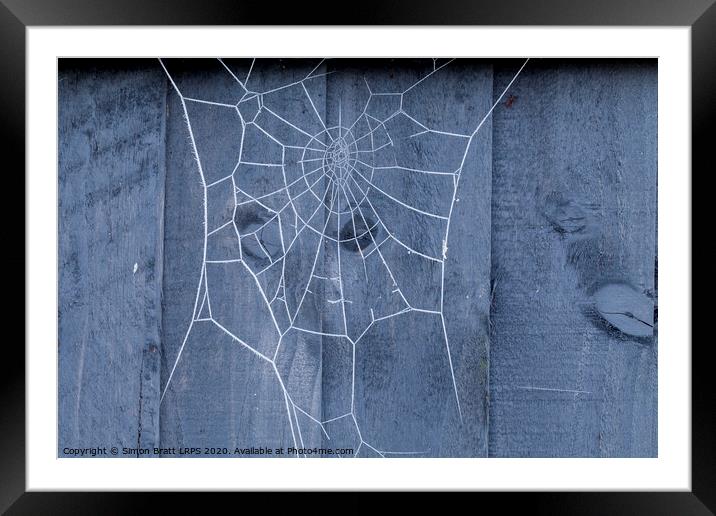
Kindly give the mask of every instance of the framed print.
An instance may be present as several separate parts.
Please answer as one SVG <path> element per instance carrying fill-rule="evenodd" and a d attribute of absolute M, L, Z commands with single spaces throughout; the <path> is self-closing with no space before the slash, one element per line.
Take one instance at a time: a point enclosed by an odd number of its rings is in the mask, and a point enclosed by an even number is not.
<path fill-rule="evenodd" d="M 294 490 L 593 491 L 579 494 L 532 493 L 528 503 L 546 513 L 619 506 L 621 512 L 706 514 L 713 509 L 713 441 L 705 358 L 691 340 L 691 156 L 704 159 L 712 112 L 714 6 L 697 1 L 640 12 L 613 5 L 598 14 L 579 8 L 461 5 L 381 8 L 346 25 L 288 8 L 269 20 L 249 5 L 177 6 L 171 10 L 128 4 L 121 9 L 6 2 L 3 12 L 7 154 L 26 170 L 26 359 L 13 360 L 5 391 L 3 507 L 15 513 L 35 512 L 53 496 L 78 509 L 108 502 L 131 509 L 138 495 L 63 495 L 46 491 L 271 491 Z M 25 395 L 17 369 L 25 363 Z"/>

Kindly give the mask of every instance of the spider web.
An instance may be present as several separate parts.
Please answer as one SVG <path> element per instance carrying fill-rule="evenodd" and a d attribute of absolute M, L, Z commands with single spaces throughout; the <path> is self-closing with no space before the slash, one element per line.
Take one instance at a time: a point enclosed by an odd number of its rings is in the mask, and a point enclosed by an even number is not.
<path fill-rule="evenodd" d="M 429 127 L 411 115 L 404 101 L 408 93 L 452 62 L 434 59 L 431 71 L 399 92 L 374 92 L 367 78 L 361 78 L 368 98 L 360 111 L 344 118 L 342 105 L 337 106 L 338 123 L 330 123 L 325 113 L 321 114 L 313 84 L 328 74 L 321 71 L 323 60 L 302 78 L 260 91 L 252 90 L 251 79 L 256 60 L 251 61 L 245 76 L 241 76 L 221 59 L 216 60 L 242 92 L 238 99 L 195 98 L 183 94 L 163 60 L 159 60 L 181 102 L 191 145 L 204 192 L 204 250 L 192 317 L 160 397 L 163 402 L 192 330 L 197 322 L 211 323 L 267 364 L 281 389 L 295 449 L 305 448 L 298 413 L 317 425 L 327 438 L 331 438 L 331 424 L 342 420 L 352 423 L 360 441 L 353 455 L 357 456 L 363 446 L 379 455 L 423 452 L 378 449 L 362 431 L 356 413 L 356 348 L 370 329 L 402 314 L 413 313 L 436 318 L 442 336 L 456 409 L 462 422 L 462 412 L 444 314 L 445 274 L 450 226 L 461 177 L 471 143 L 529 60 L 525 61 L 485 115 L 466 130 L 454 132 Z M 287 341 L 298 333 L 313 335 L 330 342 L 347 342 L 350 359 L 350 410 L 324 419 L 293 397 L 279 369 L 280 354 Z M 195 138 L 196 104 L 221 108 L 240 120 L 239 158 L 233 169 L 220 174 L 208 161 L 213 159 L 200 151 Z M 212 290 L 229 287 L 250 290 L 267 323 L 259 336 L 248 333 L 217 302 L 212 303 Z M 433 269 L 441 280 L 425 287 L 437 293 L 435 307 L 422 301 L 396 272 L 387 248 L 391 243 L 412 257 L 418 266 Z M 429 169 L 397 159 L 396 146 L 420 140 L 459 151 L 457 165 L 449 158 Z M 370 306 L 354 306 L 345 286 L 358 278 L 367 285 L 388 285 L 387 293 L 371 300 Z M 393 222 L 398 219 L 413 220 L 427 238 L 417 239 Z M 386 186 L 397 176 L 404 178 L 409 191 L 395 191 Z M 281 110 L 286 104 L 303 105 L 303 116 L 295 117 Z M 295 267 L 296 261 L 308 255 L 311 272 Z M 316 306 L 320 317 L 310 317 Z M 233 242 L 227 247 L 216 242 Z"/>

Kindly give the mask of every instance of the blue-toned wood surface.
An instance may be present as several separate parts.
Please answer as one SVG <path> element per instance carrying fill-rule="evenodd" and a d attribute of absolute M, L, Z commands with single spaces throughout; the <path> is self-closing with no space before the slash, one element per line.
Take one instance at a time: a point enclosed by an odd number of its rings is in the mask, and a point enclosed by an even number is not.
<path fill-rule="evenodd" d="M 75 62 L 59 71 L 59 263 L 58 364 L 59 454 L 66 447 L 78 448 L 112 446 L 133 448 L 158 445 L 161 332 L 161 302 L 163 258 L 165 111 L 166 79 L 154 63 L 121 61 L 96 67 Z"/>
<path fill-rule="evenodd" d="M 490 456 L 614 457 L 657 456 L 657 351 L 653 317 L 656 300 L 656 185 L 657 71 L 655 63 L 578 62 L 570 64 L 533 61 L 514 85 L 506 102 L 493 115 L 492 279 L 493 289 L 491 352 Z M 496 88 L 510 80 L 514 65 L 496 68 Z M 613 289 L 603 297 L 602 288 Z"/>
<path fill-rule="evenodd" d="M 656 63 L 645 61 L 531 61 L 505 92 L 524 60 L 498 62 L 430 60 L 206 60 L 65 63 L 60 65 L 60 183 L 59 448 L 101 446 L 154 447 L 351 447 L 361 456 L 656 456 Z M 373 176 L 356 164 L 352 175 L 342 173 L 343 147 L 336 142 L 348 132 L 360 141 L 344 147 L 372 165 Z M 305 174 L 317 180 L 304 198 L 291 189 L 264 197 Z M 295 239 L 305 214 L 315 214 L 310 227 Z M 315 159 L 322 171 L 310 176 Z"/>

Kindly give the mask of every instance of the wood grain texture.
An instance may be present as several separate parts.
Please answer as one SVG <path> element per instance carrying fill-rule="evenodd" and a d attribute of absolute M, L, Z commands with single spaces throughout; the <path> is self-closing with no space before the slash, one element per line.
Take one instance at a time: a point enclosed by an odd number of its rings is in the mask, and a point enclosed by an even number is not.
<path fill-rule="evenodd" d="M 320 339 L 309 341 L 293 332 L 284 336 L 275 367 L 239 343 L 229 332 L 271 359 L 276 351 L 280 336 L 250 272 L 270 264 L 261 250 L 269 245 L 246 239 L 239 244 L 232 220 L 239 230 L 255 229 L 271 219 L 264 208 L 253 202 L 234 211 L 235 195 L 231 175 L 237 166 L 241 152 L 256 152 L 252 160 L 271 162 L 273 147 L 253 127 L 245 131 L 235 108 L 186 100 L 186 112 L 177 91 L 170 87 L 168 100 L 167 157 L 167 201 L 165 214 L 164 343 L 161 386 L 168 386 L 161 410 L 162 446 L 167 447 L 226 447 L 231 450 L 244 447 L 292 447 L 301 438 L 305 446 L 320 446 L 321 429 L 297 411 L 288 412 L 281 384 L 306 413 L 321 419 L 321 366 Z M 183 96 L 220 103 L 237 103 L 244 90 L 217 60 L 164 60 L 166 67 Z M 252 69 L 251 82 L 257 88 L 269 87 L 281 69 L 276 70 Z M 297 244 L 290 267 L 298 270 L 310 268 L 314 256 Z M 246 78 L 252 61 L 229 60 L 225 62 L 235 75 Z M 258 111 L 249 112 L 248 100 L 241 105 L 242 116 L 255 116 Z M 316 311 L 303 314 L 307 318 L 321 318 Z M 204 250 L 205 219 L 209 235 Z M 243 262 L 218 263 L 243 257 Z M 204 253 L 210 262 L 202 268 Z M 245 189 L 258 185 L 236 184 Z M 267 241 L 267 231 L 258 235 Z M 192 137 L 198 154 L 193 154 Z"/>
<path fill-rule="evenodd" d="M 655 310 L 656 164 L 656 65 L 652 62 L 563 62 L 532 61 L 512 89 L 511 96 L 494 114 L 493 126 L 492 279 L 494 287 L 491 344 L 490 456 L 502 457 L 623 457 L 657 455 L 657 355 L 656 334 L 641 338 L 620 331 L 596 311 L 594 294 L 606 285 L 626 285 L 641 299 L 631 311 Z M 495 89 L 510 79 L 514 67 L 508 64 L 496 71 Z M 623 308 L 612 296 L 610 303 Z"/>
<path fill-rule="evenodd" d="M 254 66 L 251 60 L 228 59 L 225 67 L 215 60 L 165 60 L 183 102 L 158 62 L 105 62 L 95 66 L 72 63 L 61 66 L 59 89 L 59 377 L 60 453 L 64 446 L 191 447 L 307 446 L 354 447 L 361 457 L 398 452 L 409 456 L 614 457 L 657 455 L 656 129 L 656 61 L 531 61 L 503 98 L 499 97 L 523 61 L 458 61 L 431 75 L 446 60 L 347 60 L 321 65 L 319 76 L 305 84 L 316 106 L 307 105 L 303 87 L 275 89 L 312 71 L 319 60 L 269 60 Z M 278 138 L 300 146 L 305 136 L 287 127 L 285 122 L 308 122 L 312 135 L 327 126 L 350 125 L 363 110 L 370 115 L 373 160 L 385 168 L 371 178 L 354 177 L 339 217 L 325 205 L 303 237 L 282 257 L 281 236 L 291 239 L 299 226 L 292 213 L 273 223 L 267 207 L 250 200 L 235 211 L 235 187 L 254 195 L 274 184 L 265 170 L 243 164 L 231 180 L 241 150 L 256 163 L 286 158 L 270 138 L 242 120 L 255 119 Z M 251 273 L 266 268 L 255 280 L 284 297 L 295 326 L 315 332 L 288 329 L 289 319 L 268 311 Z M 499 98 L 496 108 L 465 151 L 450 134 L 472 130 Z M 451 176 L 409 174 L 409 168 L 454 171 L 465 158 L 453 204 Z M 451 209 L 449 239 L 442 241 L 439 216 Z M 289 172 L 301 174 L 300 153 L 288 151 Z M 381 138 L 391 141 L 390 152 L 377 152 Z M 269 92 L 260 98 L 246 94 L 244 87 Z M 361 199 L 361 188 L 373 189 L 369 202 Z M 263 226 L 254 240 L 242 235 Z M 331 183 L 325 178 L 315 191 L 327 190 Z M 418 84 L 402 97 L 389 95 Z M 290 271 L 281 284 L 278 267 Z M 425 261 L 415 251 L 440 259 Z M 307 197 L 307 209 L 321 202 Z"/>
<path fill-rule="evenodd" d="M 65 447 L 117 446 L 122 447 L 155 446 L 159 441 L 158 423 L 159 358 L 161 346 L 161 303 L 165 117 L 165 80 L 159 70 L 145 62 L 118 61 L 97 68 L 75 62 L 61 69 L 59 80 L 59 347 L 59 455 Z"/>
<path fill-rule="evenodd" d="M 474 140 L 451 132 L 471 133 L 492 106 L 492 72 L 489 64 L 457 63 L 436 72 L 437 62 L 427 59 L 405 62 L 353 61 L 318 66 L 318 60 L 228 60 L 225 68 L 217 61 L 162 61 L 176 90 L 169 97 L 167 198 L 165 252 L 163 385 L 169 384 L 162 406 L 162 444 L 166 447 L 207 446 L 292 446 L 354 449 L 361 456 L 395 453 L 400 454 L 485 456 L 487 452 L 487 315 L 489 308 L 490 123 Z M 299 197 L 295 188 L 255 200 L 264 191 L 279 191 L 281 172 L 287 185 L 320 166 L 321 157 L 299 153 L 312 134 L 313 149 L 347 137 L 355 140 L 364 160 L 382 168 L 369 178 L 366 167 L 337 187 L 336 176 L 317 174 L 318 184 Z M 278 290 L 292 321 L 282 320 L 270 293 Z M 452 208 L 456 169 L 464 168 L 461 196 Z M 443 240 L 448 214 L 453 211 L 455 228 L 449 245 Z M 400 113 L 400 93 L 373 97 L 371 89 L 378 93 L 401 92 L 416 85 L 404 98 Z M 268 311 L 253 279 L 264 288 L 272 310 Z M 441 259 L 449 246 L 451 259 L 443 272 Z M 357 227 L 374 228 L 357 240 Z M 280 211 L 273 231 L 271 206 Z M 425 174 L 415 169 L 444 171 L 445 175 Z M 321 199 L 314 193 L 331 191 L 333 197 Z M 205 219 L 208 245 L 202 257 Z M 439 222 L 424 213 L 441 213 Z M 244 87 L 264 94 L 243 94 Z M 291 85 L 312 73 L 317 77 Z"/>
<path fill-rule="evenodd" d="M 444 276 L 441 263 L 424 259 L 390 238 L 366 259 L 367 281 L 358 253 L 343 249 L 340 256 L 349 323 L 367 329 L 355 346 L 355 389 L 353 407 L 361 439 L 389 457 L 391 452 L 431 456 L 487 456 L 487 393 L 488 345 L 491 149 L 491 125 L 489 120 L 474 139 L 448 137 L 444 133 L 471 133 L 490 109 L 492 101 L 492 65 L 471 61 L 456 61 L 430 74 L 437 63 L 417 59 L 340 62 L 330 68 L 339 71 L 328 80 L 327 113 L 330 125 L 339 123 L 339 105 L 344 119 L 352 120 L 368 99 L 364 81 L 377 93 L 409 90 L 402 98 L 403 113 L 384 124 L 392 146 L 387 162 L 417 169 L 455 171 L 466 157 L 452 211 L 453 179 L 449 176 L 429 176 L 392 169 L 375 171 L 370 185 L 426 212 L 450 215 L 450 237 L 444 242 L 444 226 L 434 227 L 434 220 L 417 214 L 376 191 L 359 212 L 379 222 L 373 239 L 381 243 L 389 233 L 411 248 L 441 259 L 446 256 Z M 324 409 L 331 418 L 346 412 L 347 396 L 337 397 L 332 383 L 324 383 Z M 445 314 L 410 312 L 368 325 L 370 312 L 377 318 L 401 309 L 398 291 L 412 308 L 437 311 Z M 350 371 L 351 354 L 324 353 L 324 367 Z M 373 449 L 362 445 L 360 456 L 378 456 Z M 427 128 L 443 133 L 420 134 Z M 380 95 L 369 100 L 377 105 Z M 354 443 L 360 441 L 353 429 Z"/>

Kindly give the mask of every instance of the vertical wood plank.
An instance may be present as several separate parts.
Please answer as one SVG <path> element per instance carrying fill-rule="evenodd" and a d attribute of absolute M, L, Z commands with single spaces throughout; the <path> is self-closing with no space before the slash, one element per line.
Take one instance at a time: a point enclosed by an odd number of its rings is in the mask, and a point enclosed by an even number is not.
<path fill-rule="evenodd" d="M 359 160 L 344 182 L 347 186 L 339 199 L 339 216 L 331 215 L 332 235 L 338 235 L 340 244 L 327 246 L 326 267 L 343 281 L 327 300 L 343 299 L 344 315 L 325 304 L 324 314 L 334 313 L 332 327 L 348 333 L 353 349 L 327 337 L 324 343 L 324 413 L 329 419 L 324 446 L 351 445 L 361 457 L 394 456 L 487 456 L 487 384 L 490 241 L 491 125 L 489 118 L 474 137 L 470 137 L 490 109 L 492 100 L 492 66 L 478 62 L 423 59 L 387 60 L 343 60 L 330 64 L 326 108 L 330 126 L 342 127 L 349 141 L 356 137 Z"/>
<path fill-rule="evenodd" d="M 243 60 L 190 59 L 163 61 L 172 85 L 168 101 L 168 156 L 164 294 L 164 321 L 165 343 L 162 384 L 167 393 L 162 401 L 162 446 L 169 447 L 226 447 L 233 453 L 238 448 L 317 446 L 321 430 L 307 415 L 320 420 L 320 338 L 317 349 L 288 330 L 286 315 L 274 297 L 292 297 L 298 287 L 280 279 L 283 246 L 287 248 L 297 224 L 281 206 L 288 200 L 281 177 L 283 154 L 291 152 L 265 134 L 271 129 L 261 106 L 280 107 L 280 94 L 290 95 L 282 102 L 291 109 L 299 88 L 260 96 L 255 93 L 271 90 L 292 73 L 308 74 L 318 61 L 287 66 L 279 60 Z M 314 257 L 299 241 L 286 261 L 287 271 L 310 269 Z M 303 316 L 319 320 L 320 313 Z"/>
<path fill-rule="evenodd" d="M 158 381 L 161 331 L 162 228 L 163 210 L 165 117 L 164 113 L 165 81 L 160 71 L 145 61 L 107 61 L 97 65 L 61 60 L 59 78 L 59 341 L 59 455 L 64 448 L 153 446 L 158 444 Z"/>
<path fill-rule="evenodd" d="M 652 326 L 655 306 L 656 162 L 656 66 L 654 62 L 552 61 L 532 61 L 494 115 L 493 212 L 492 244 L 494 296 L 492 317 L 491 360 L 490 456 L 606 457 L 657 456 L 657 346 Z M 514 66 L 509 63 L 496 72 L 495 91 L 510 78 Z"/>

